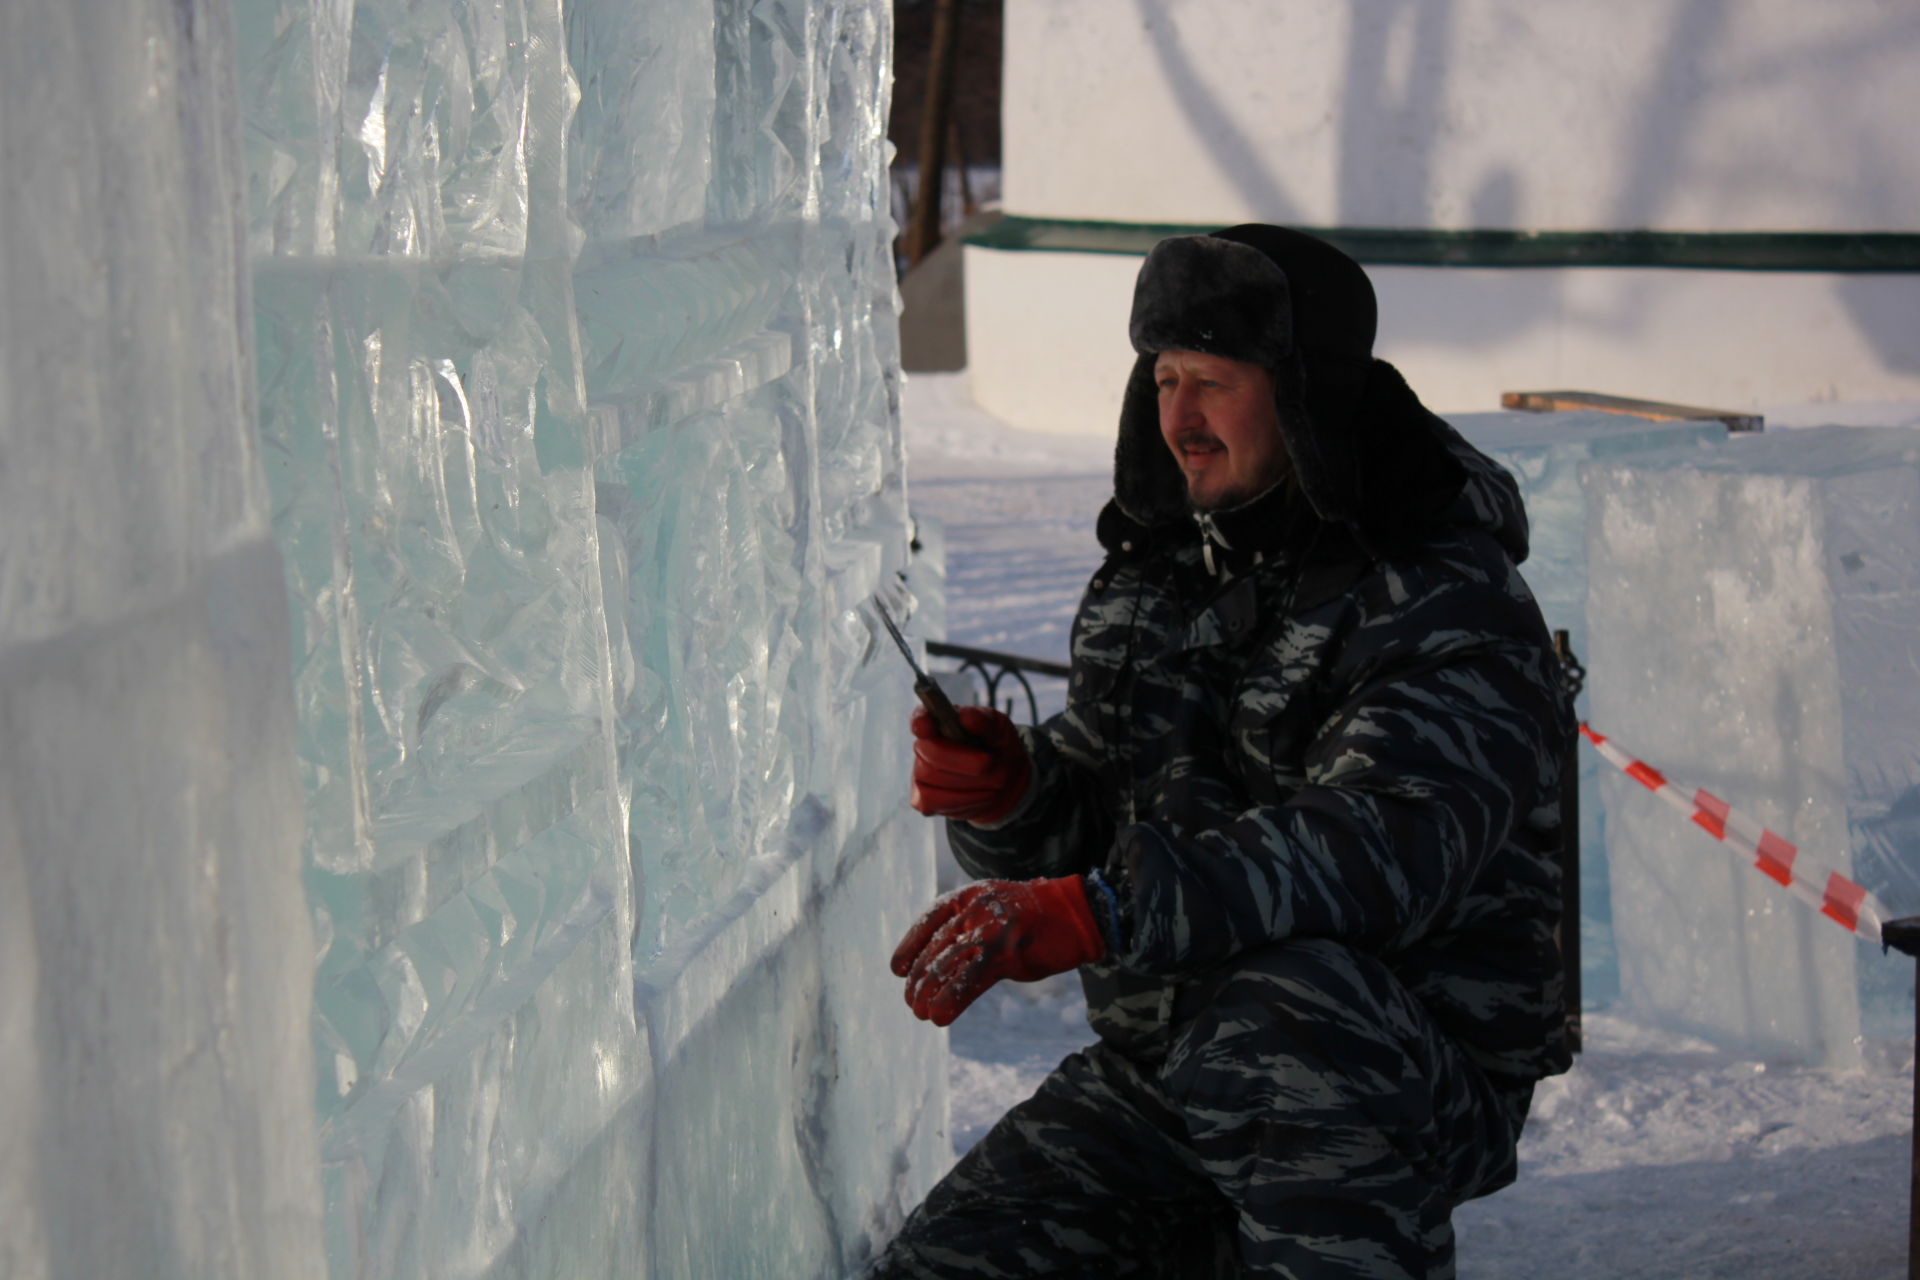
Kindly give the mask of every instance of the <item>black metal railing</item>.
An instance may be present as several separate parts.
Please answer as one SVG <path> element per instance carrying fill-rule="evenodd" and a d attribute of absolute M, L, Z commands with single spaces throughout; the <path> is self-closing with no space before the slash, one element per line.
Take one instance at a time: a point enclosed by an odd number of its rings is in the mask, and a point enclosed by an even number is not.
<path fill-rule="evenodd" d="M 975 672 L 983 683 L 987 703 L 1012 714 L 1013 702 L 1010 694 L 1006 706 L 1001 707 L 1000 690 L 1003 682 L 1010 679 L 1018 685 L 1026 700 L 1029 724 L 1037 724 L 1040 718 L 1037 699 L 1028 676 L 1033 675 L 1064 680 L 1071 675 L 1070 667 L 1066 664 L 938 641 L 929 641 L 926 646 L 929 656 L 958 661 L 958 670 Z"/>

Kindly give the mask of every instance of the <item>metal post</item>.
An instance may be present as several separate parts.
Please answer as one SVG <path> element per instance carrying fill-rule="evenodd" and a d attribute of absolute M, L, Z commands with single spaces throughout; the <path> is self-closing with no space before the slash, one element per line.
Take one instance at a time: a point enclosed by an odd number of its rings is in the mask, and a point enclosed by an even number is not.
<path fill-rule="evenodd" d="M 910 266 L 916 264 L 941 241 L 941 207 L 949 123 L 958 47 L 958 0 L 936 0 L 918 154 L 918 191 L 907 234 L 906 255 Z"/>
<path fill-rule="evenodd" d="M 1577 1054 L 1582 1048 L 1580 820 L 1579 800 L 1578 731 L 1575 727 L 1566 758 L 1566 770 L 1562 780 L 1561 805 L 1562 837 L 1559 859 L 1562 881 L 1562 902 L 1559 941 L 1565 975 L 1564 1019 L 1569 1048 Z M 1553 632 L 1555 653 L 1561 664 L 1563 681 L 1570 707 L 1584 686 L 1585 669 L 1571 649 L 1569 631 L 1562 629 Z"/>
<path fill-rule="evenodd" d="M 1916 1056 L 1913 1110 L 1913 1133 L 1910 1140 L 1908 1280 L 1920 1280 L 1920 1056 Z M 1916 959 L 1916 982 L 1920 985 L 1920 917 L 1907 917 L 1885 923 L 1882 928 L 1882 944 Z M 1920 1055 L 1920 1000 L 1916 1000 L 1916 1053 Z"/>

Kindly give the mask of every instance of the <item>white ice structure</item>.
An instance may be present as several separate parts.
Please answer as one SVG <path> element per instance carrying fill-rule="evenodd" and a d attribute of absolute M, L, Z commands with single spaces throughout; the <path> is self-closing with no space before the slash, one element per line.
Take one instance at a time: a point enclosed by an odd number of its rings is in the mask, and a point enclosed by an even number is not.
<path fill-rule="evenodd" d="M 313 943 L 300 876 L 300 805 L 284 591 L 250 413 L 252 367 L 239 208 L 244 190 L 225 5 L 211 0 L 80 1 L 0 11 L 0 494 L 0 1210 L 0 1277 L 145 1276 L 173 1280 L 324 1276 L 309 1037 Z"/>
<path fill-rule="evenodd" d="M 1696 457 L 1588 463 L 1592 720 L 1622 746 L 1692 787 L 1704 788 L 1876 893 L 1897 917 L 1920 909 L 1920 643 L 1920 436 L 1911 430 L 1834 427 L 1739 439 Z M 1629 1007 L 1750 1053 L 1836 1065 L 1857 1063 L 1860 1034 L 1898 1035 L 1911 1025 L 1910 966 L 1850 937 L 1751 867 L 1742 865 L 1628 778 L 1614 773 L 1603 782 L 1623 999 Z"/>
<path fill-rule="evenodd" d="M 1124 318 L 1141 258 L 1157 236 L 1262 221 L 1335 231 L 1391 233 L 1355 243 L 1380 295 L 1380 349 L 1428 403 L 1443 411 L 1494 409 L 1502 391 L 1566 386 L 1734 408 L 1817 399 L 1903 399 L 1920 396 L 1920 330 L 1911 322 L 1920 286 L 1913 264 L 1920 157 L 1897 122 L 1920 114 L 1920 36 L 1905 6 L 1870 0 L 1538 4 L 1532 0 L 1448 0 L 1444 4 L 1247 0 L 1014 0 L 1006 5 L 1003 208 L 1012 223 L 966 247 L 967 360 L 974 399 L 1005 422 L 1031 430 L 1108 434 L 1131 363 Z M 1718 237 L 1729 232 L 1783 270 L 1743 270 Z M 1891 233 L 1904 250 L 1853 253 L 1858 234 Z M 1510 256 L 1462 233 L 1520 232 Z M 1652 232 L 1644 251 L 1614 242 Z"/>
<path fill-rule="evenodd" d="M 10 163 L 0 231 L 6 257 L 1 692 L 8 766 L 0 798 L 0 1070 L 12 1099 L 0 1124 L 0 1275 L 839 1277 L 891 1228 L 945 1166 L 944 1037 L 910 1019 L 884 957 L 934 887 L 929 826 L 905 809 L 909 684 L 858 608 L 908 563 L 883 141 L 891 25 L 886 0 L 513 0 L 482 6 L 385 0 L 196 0 L 128 6 L 85 0 L 0 18 L 0 125 Z"/>
<path fill-rule="evenodd" d="M 1465 437 L 1508 469 L 1520 487 L 1529 517 L 1530 555 L 1521 572 L 1534 592 L 1549 628 L 1568 631 L 1573 654 L 1583 663 L 1589 661 L 1587 503 L 1580 466 L 1593 459 L 1624 460 L 1655 456 L 1687 457 L 1725 442 L 1728 430 L 1718 421 L 1654 421 L 1632 416 L 1584 411 L 1536 414 L 1512 412 L 1452 415 L 1447 419 Z M 1584 747 L 1576 757 L 1580 777 L 1581 941 L 1583 999 L 1602 1003 L 1617 995 L 1619 982 L 1610 913 L 1604 815 L 1599 790 L 1602 762 Z M 1585 719 L 1589 700 L 1583 691 L 1575 710 Z"/>

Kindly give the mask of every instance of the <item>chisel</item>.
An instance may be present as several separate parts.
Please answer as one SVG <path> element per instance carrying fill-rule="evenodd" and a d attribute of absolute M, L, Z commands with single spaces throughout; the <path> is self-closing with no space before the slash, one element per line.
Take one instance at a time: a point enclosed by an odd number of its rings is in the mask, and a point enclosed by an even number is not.
<path fill-rule="evenodd" d="M 921 669 L 906 639 L 894 623 L 887 609 L 876 596 L 872 601 L 872 606 L 909 665 L 915 677 L 914 688 L 917 697 L 932 718 L 942 738 L 966 746 L 982 750 L 989 749 L 984 741 L 964 727 L 953 703 L 934 681 Z"/>

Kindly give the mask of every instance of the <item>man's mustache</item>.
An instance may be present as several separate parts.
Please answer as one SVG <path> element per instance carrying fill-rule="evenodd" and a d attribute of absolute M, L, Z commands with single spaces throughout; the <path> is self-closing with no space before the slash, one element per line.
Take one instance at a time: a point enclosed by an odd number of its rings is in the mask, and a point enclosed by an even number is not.
<path fill-rule="evenodd" d="M 1221 443 L 1218 438 L 1203 429 L 1197 428 L 1183 428 L 1176 431 L 1173 437 L 1174 447 L 1183 449 L 1193 447 L 1219 447 Z"/>

